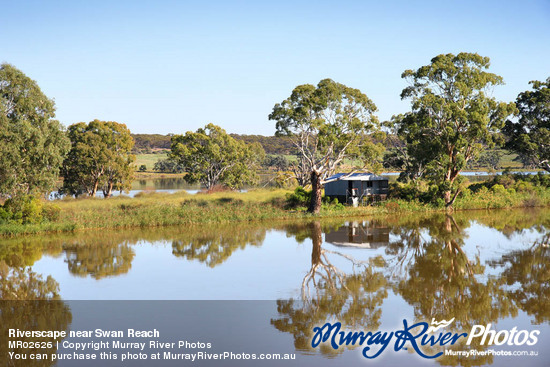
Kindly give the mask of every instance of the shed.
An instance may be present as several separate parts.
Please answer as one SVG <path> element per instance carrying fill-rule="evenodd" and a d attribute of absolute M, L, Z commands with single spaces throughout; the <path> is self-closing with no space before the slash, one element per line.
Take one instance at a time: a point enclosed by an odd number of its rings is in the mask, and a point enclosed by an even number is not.
<path fill-rule="evenodd" d="M 339 173 L 328 178 L 325 184 L 325 196 L 332 198 L 336 198 L 339 202 L 352 204 L 365 203 L 369 201 L 382 200 L 386 199 L 388 192 L 388 178 L 370 173 L 355 173 L 351 174 Z"/>

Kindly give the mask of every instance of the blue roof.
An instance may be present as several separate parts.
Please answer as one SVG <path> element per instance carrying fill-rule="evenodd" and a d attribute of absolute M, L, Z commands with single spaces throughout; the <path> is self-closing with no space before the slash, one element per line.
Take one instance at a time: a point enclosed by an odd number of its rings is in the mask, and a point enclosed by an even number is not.
<path fill-rule="evenodd" d="M 388 178 L 382 176 L 378 176 L 372 173 L 354 173 L 350 175 L 351 174 L 343 173 L 338 173 L 326 179 L 326 182 L 336 181 L 340 180 L 353 181 L 365 181 L 384 180 L 388 180 Z"/>

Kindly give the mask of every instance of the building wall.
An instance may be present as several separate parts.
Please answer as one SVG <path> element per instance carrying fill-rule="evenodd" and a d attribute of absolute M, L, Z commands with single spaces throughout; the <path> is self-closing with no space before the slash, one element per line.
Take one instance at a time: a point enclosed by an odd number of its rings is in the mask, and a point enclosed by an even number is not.
<path fill-rule="evenodd" d="M 325 185 L 325 195 L 327 196 L 346 195 L 346 191 L 348 188 L 348 181 L 342 180 L 340 181 L 333 181 L 326 184 Z"/>
<path fill-rule="evenodd" d="M 388 193 L 388 180 L 384 180 L 362 181 L 356 180 L 351 182 L 352 188 L 357 189 L 360 196 L 366 190 L 369 195 L 384 195 Z M 347 189 L 348 191 L 350 181 L 346 180 L 342 180 L 340 181 L 335 181 L 325 184 L 325 195 L 333 198 L 337 197 L 340 202 L 345 202 L 346 195 Z M 369 188 L 369 183 L 372 185 Z"/>

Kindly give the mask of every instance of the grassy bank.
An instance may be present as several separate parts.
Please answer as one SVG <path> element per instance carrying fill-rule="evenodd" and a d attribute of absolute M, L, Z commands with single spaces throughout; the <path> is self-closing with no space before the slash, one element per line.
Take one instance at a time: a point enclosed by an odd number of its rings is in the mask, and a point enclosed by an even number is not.
<path fill-rule="evenodd" d="M 286 196 L 290 192 L 286 190 L 253 190 L 245 193 L 229 192 L 191 195 L 184 192 L 178 192 L 173 194 L 155 193 L 142 193 L 133 198 L 126 197 L 67 199 L 44 204 L 46 214 L 41 222 L 33 224 L 8 223 L 0 224 L 0 235 L 8 236 L 49 232 L 63 232 L 90 229 L 113 228 L 147 227 L 200 224 L 262 221 L 280 219 L 305 218 L 310 216 L 302 210 L 289 210 L 284 207 Z M 358 208 L 341 208 L 333 210 L 325 210 L 320 216 L 360 215 L 378 212 L 379 208 L 372 207 Z"/>
<path fill-rule="evenodd" d="M 45 203 L 43 207 L 43 219 L 36 223 L 24 224 L 20 221 L 6 221 L 0 225 L 0 235 L 6 236 L 50 232 L 65 232 L 92 229 L 172 226 L 181 225 L 265 221 L 279 219 L 302 219 L 311 217 L 300 204 L 288 207 L 290 190 L 253 190 L 244 193 L 234 192 L 223 192 L 192 195 L 182 192 L 173 194 L 157 193 L 142 193 L 133 198 L 123 196 L 106 199 L 95 198 L 67 199 Z M 489 187 L 478 184 L 464 191 L 457 199 L 454 205 L 454 210 L 487 209 L 550 206 L 550 188 L 517 181 L 506 186 L 500 183 L 495 183 Z M 404 198 L 396 198 L 363 207 L 355 208 L 338 204 L 325 204 L 319 217 L 341 217 L 379 215 L 400 212 L 428 212 L 445 210 L 441 203 L 435 202 L 427 203 L 414 197 Z"/>

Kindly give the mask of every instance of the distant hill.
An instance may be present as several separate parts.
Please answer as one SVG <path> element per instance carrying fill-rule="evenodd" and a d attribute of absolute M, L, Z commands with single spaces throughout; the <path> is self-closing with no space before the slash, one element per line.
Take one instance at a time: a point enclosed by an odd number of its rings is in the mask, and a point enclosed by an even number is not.
<path fill-rule="evenodd" d="M 283 154 L 281 155 L 297 154 L 296 150 L 289 137 L 266 136 L 258 135 L 250 135 L 230 134 L 233 138 L 250 143 L 257 142 L 261 144 L 267 154 L 278 155 Z M 135 141 L 134 152 L 147 153 L 157 150 L 163 150 L 170 149 L 171 139 L 172 134 L 163 135 L 159 134 L 131 134 Z"/>

